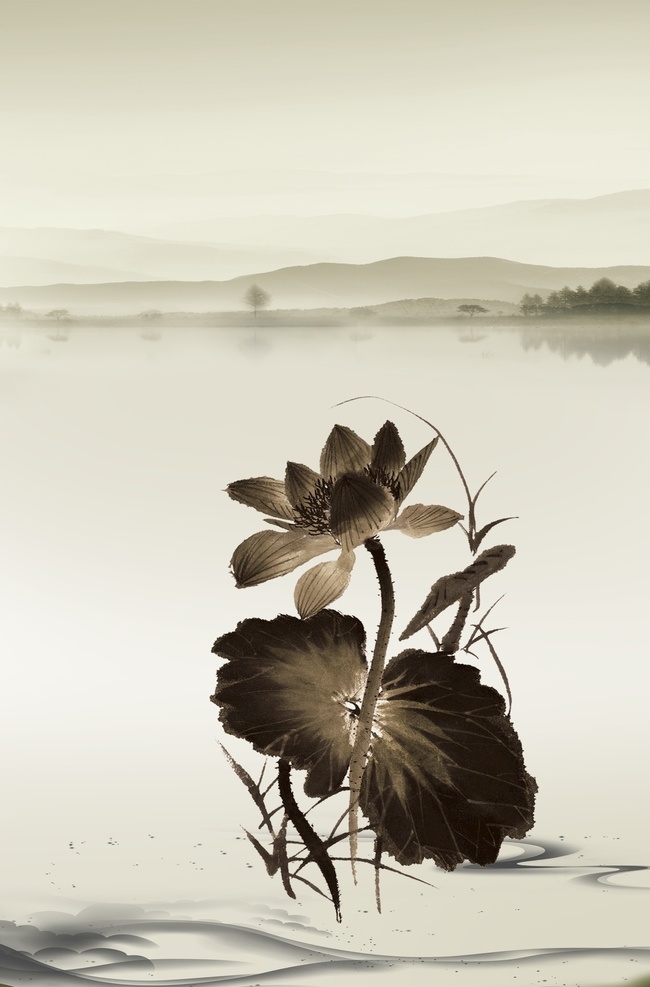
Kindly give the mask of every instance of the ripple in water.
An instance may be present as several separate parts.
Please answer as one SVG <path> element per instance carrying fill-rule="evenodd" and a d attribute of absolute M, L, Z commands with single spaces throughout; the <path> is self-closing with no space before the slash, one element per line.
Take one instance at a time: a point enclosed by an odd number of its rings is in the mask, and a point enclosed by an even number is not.
<path fill-rule="evenodd" d="M 337 980 L 363 987 L 383 976 L 383 983 L 448 984 L 450 971 L 457 974 L 452 982 L 487 987 L 503 987 L 507 983 L 530 985 L 617 982 L 624 971 L 629 982 L 650 969 L 650 947 L 634 942 L 606 945 L 608 937 L 595 923 L 588 943 L 582 932 L 576 945 L 536 943 L 540 930 L 531 922 L 530 947 L 405 956 L 398 953 L 345 947 L 331 934 L 323 944 L 323 931 L 304 922 L 301 915 L 288 915 L 282 932 L 200 917 L 206 903 L 177 902 L 187 916 L 176 917 L 153 906 L 95 905 L 81 909 L 76 915 L 61 911 L 34 912 L 28 924 L 0 921 L 0 982 L 16 987 L 23 984 L 66 987 L 83 983 L 137 985 L 152 983 L 166 987 L 217 985 L 245 987 L 267 983 L 277 987 L 317 987 Z M 595 905 L 595 891 L 603 892 L 602 885 L 624 892 L 647 892 L 650 887 L 621 883 L 627 874 L 650 871 L 645 865 L 575 863 L 579 848 L 556 841 L 507 841 L 502 857 L 487 869 L 466 865 L 460 870 L 479 892 L 487 888 L 498 909 L 497 884 L 526 872 L 527 887 L 522 894 L 522 906 L 531 892 L 528 882 L 542 873 L 553 880 L 552 891 L 566 895 L 567 881 L 592 886 L 581 891 L 579 908 L 586 908 L 584 895 Z M 280 922 L 271 917 L 282 910 L 267 908 L 266 925 Z M 468 910 L 468 946 L 471 939 L 473 920 Z M 554 908 L 557 900 L 551 896 L 548 907 Z M 603 908 L 594 908 L 592 914 L 596 917 Z"/>

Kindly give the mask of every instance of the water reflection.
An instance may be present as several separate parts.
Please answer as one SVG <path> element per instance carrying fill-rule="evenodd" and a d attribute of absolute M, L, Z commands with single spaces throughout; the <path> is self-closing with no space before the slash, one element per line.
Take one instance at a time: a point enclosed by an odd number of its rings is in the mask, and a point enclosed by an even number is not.
<path fill-rule="evenodd" d="M 1 336 L 0 434 L 5 464 L 0 521 L 4 583 L 3 642 L 9 657 L 3 723 L 12 757 L 2 793 L 14 810 L 3 822 L 7 853 L 2 881 L 40 902 L 49 893 L 71 896 L 51 907 L 75 912 L 70 933 L 106 936 L 87 945 L 126 952 L 148 982 L 161 950 L 125 938 L 145 931 L 141 924 L 78 919 L 84 901 L 144 901 L 172 894 L 182 901 L 171 916 L 191 915 L 186 930 L 161 920 L 150 938 L 169 936 L 170 965 L 181 933 L 191 937 L 200 899 L 243 891 L 237 909 L 225 899 L 227 933 L 209 933 L 207 967 L 199 970 L 190 944 L 185 968 L 158 968 L 169 980 L 232 979 L 232 970 L 213 959 L 230 940 L 235 911 L 248 939 L 236 962 L 253 958 L 252 981 L 316 983 L 316 966 L 298 952 L 290 974 L 279 973 L 279 949 L 303 948 L 295 928 L 280 945 L 268 938 L 258 902 L 285 903 L 276 886 L 233 853 L 222 857 L 223 831 L 244 819 L 233 782 L 227 797 L 218 795 L 217 729 L 208 697 L 215 684 L 211 642 L 245 616 L 286 612 L 293 600 L 281 585 L 255 588 L 247 598 L 233 588 L 227 565 L 234 546 L 250 531 L 250 516 L 234 511 L 221 491 L 235 477 L 278 472 L 290 457 L 310 464 L 315 441 L 337 420 L 366 435 L 387 417 L 387 407 L 367 402 L 332 410 L 335 403 L 363 393 L 380 394 L 427 416 L 446 432 L 477 485 L 496 468 L 499 473 L 486 492 L 486 512 L 520 516 L 507 535 L 517 545 L 516 578 L 507 584 L 508 636 L 504 649 L 529 768 L 538 778 L 545 833 L 566 833 L 566 843 L 536 840 L 490 869 L 430 875 L 440 887 L 424 902 L 406 880 L 396 911 L 383 917 L 351 911 L 346 947 L 365 956 L 349 979 L 360 983 L 370 961 L 388 970 L 409 953 L 431 958 L 422 982 L 464 980 L 450 974 L 472 963 L 471 984 L 503 984 L 504 963 L 524 985 L 565 978 L 570 960 L 572 982 L 612 983 L 648 954 L 633 949 L 647 942 L 645 848 L 648 805 L 645 727 L 648 684 L 646 648 L 647 534 L 633 510 L 647 484 L 647 464 L 636 446 L 640 424 L 650 415 L 650 343 L 621 324 L 616 334 L 575 328 L 563 333 L 526 324 L 525 330 L 482 330 L 474 346 L 451 327 L 165 329 L 162 340 L 140 338 L 142 326 L 127 330 L 74 329 L 66 342 L 27 330 Z M 88 968 L 59 975 L 33 953 L 56 944 L 45 935 L 29 946 L 12 927 L 3 938 L 8 949 L 5 982 L 80 982 Z M 407 583 L 397 602 L 404 624 L 435 576 L 407 540 L 390 544 L 391 562 Z M 459 495 L 454 469 L 440 456 L 432 467 L 426 499 L 455 506 Z M 312 943 L 313 960 L 329 964 L 321 979 L 342 977 L 356 956 L 321 958 Z M 359 602 L 376 628 L 376 586 L 359 579 Z M 418 447 L 429 439 L 424 426 L 401 414 L 396 420 Z M 466 564 L 451 539 L 438 549 L 450 571 Z M 90 834 L 109 825 L 121 844 L 92 848 Z M 161 820 L 171 829 L 164 851 L 144 836 Z M 584 855 L 584 834 L 597 831 L 610 841 Z M 88 841 L 83 859 L 67 849 L 69 834 Z M 303 906 L 320 927 L 316 895 Z M 113 973 L 134 982 L 139 973 L 121 965 Z M 385 976 L 415 978 L 414 967 Z M 43 805 L 57 806 L 43 824 Z M 589 952 L 590 974 L 580 979 Z"/>
<path fill-rule="evenodd" d="M 589 356 L 596 365 L 607 366 L 615 361 L 624 359 L 630 356 L 645 364 L 650 364 L 650 327 L 627 327 L 623 325 L 617 327 L 587 326 L 579 327 L 571 326 L 562 328 L 526 327 L 519 331 L 521 344 L 524 350 L 537 350 L 546 345 L 550 351 L 564 358 Z"/>

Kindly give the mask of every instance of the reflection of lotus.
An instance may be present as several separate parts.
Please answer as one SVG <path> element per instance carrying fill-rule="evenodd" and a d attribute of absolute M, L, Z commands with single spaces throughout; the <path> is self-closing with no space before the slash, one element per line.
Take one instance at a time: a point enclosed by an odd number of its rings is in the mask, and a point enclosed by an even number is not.
<path fill-rule="evenodd" d="M 226 488 L 232 498 L 270 516 L 265 519 L 283 530 L 258 532 L 240 544 L 232 557 L 231 565 L 238 587 L 252 586 L 291 572 L 299 566 L 328 551 L 339 550 L 336 560 L 319 564 L 302 575 L 296 585 L 295 602 L 301 617 L 311 616 L 338 598 L 349 584 L 355 549 L 382 531 L 396 529 L 412 537 L 419 538 L 452 526 L 463 516 L 445 507 L 417 504 L 400 509 L 419 478 L 438 440 L 434 439 L 407 463 L 402 442 L 395 426 L 388 420 L 378 432 L 372 446 L 347 427 L 335 425 L 321 453 L 319 474 L 302 464 L 288 462 L 284 481 L 260 477 L 233 482 Z"/>
<path fill-rule="evenodd" d="M 465 860 L 484 865 L 495 861 L 504 837 L 522 838 L 532 825 L 536 784 L 524 768 L 521 744 L 505 712 L 504 700 L 495 690 L 480 683 L 478 669 L 455 662 L 451 656 L 408 649 L 389 662 L 383 673 L 379 698 L 373 717 L 372 737 L 360 792 L 360 806 L 382 843 L 383 849 L 404 865 L 430 858 L 449 871 Z M 248 740 L 261 753 L 289 760 L 295 768 L 306 770 L 305 792 L 312 797 L 325 797 L 339 791 L 350 765 L 359 712 L 367 676 L 364 627 L 357 618 L 326 609 L 307 619 L 281 615 L 273 620 L 247 619 L 217 641 L 212 650 L 229 662 L 219 670 L 213 701 L 221 707 L 220 718 L 227 732 Z"/>

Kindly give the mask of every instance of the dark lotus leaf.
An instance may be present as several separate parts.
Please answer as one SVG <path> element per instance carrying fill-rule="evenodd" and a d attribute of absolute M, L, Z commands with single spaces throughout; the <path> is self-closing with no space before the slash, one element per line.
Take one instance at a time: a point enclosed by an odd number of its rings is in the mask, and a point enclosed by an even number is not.
<path fill-rule="evenodd" d="M 235 631 L 224 635 L 215 642 L 212 651 L 229 662 L 218 671 L 216 690 L 211 700 L 221 707 L 220 719 L 226 731 L 249 741 L 257 751 L 270 756 L 287 758 L 296 769 L 307 769 L 305 792 L 311 797 L 321 797 L 332 793 L 340 786 L 348 769 L 353 739 L 351 712 L 343 703 L 360 701 L 366 677 L 365 632 L 359 619 L 331 610 L 323 610 L 306 620 L 283 614 L 270 621 L 254 618 L 240 622 Z"/>
<path fill-rule="evenodd" d="M 536 783 L 525 771 L 521 743 L 505 712 L 505 701 L 495 690 L 480 683 L 478 669 L 455 662 L 451 656 L 408 650 L 393 659 L 386 668 L 376 714 L 369 760 L 363 778 L 360 805 L 387 852 L 402 864 L 413 864 L 429 858 L 448 871 L 465 860 L 484 865 L 495 862 L 504 837 L 522 838 L 532 826 Z"/>

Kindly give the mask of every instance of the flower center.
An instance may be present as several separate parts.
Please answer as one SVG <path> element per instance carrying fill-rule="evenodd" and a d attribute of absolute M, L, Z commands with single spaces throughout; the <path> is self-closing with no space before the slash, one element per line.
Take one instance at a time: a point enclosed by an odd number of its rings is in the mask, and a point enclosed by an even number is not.
<path fill-rule="evenodd" d="M 365 471 L 366 475 L 377 485 L 386 488 L 393 496 L 397 501 L 399 498 L 399 484 L 398 475 L 392 471 L 382 467 L 378 467 L 366 466 Z"/>
<path fill-rule="evenodd" d="M 310 533 L 316 535 L 330 532 L 330 507 L 333 482 L 319 477 L 313 489 L 294 509 L 296 516 L 296 524 L 308 529 Z"/>

